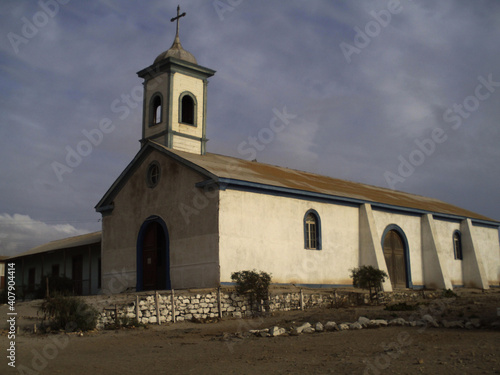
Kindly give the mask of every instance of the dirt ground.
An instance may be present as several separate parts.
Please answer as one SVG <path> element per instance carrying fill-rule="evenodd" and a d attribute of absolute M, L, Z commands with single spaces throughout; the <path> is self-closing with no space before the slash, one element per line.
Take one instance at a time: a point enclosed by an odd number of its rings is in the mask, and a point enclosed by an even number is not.
<path fill-rule="evenodd" d="M 16 337 L 16 368 L 9 367 L 6 355 L 10 344 L 7 335 L 7 309 L 5 305 L 0 307 L 0 328 L 4 328 L 0 337 L 0 347 L 4 353 L 0 359 L 0 374 L 237 374 L 486 374 L 500 374 L 500 330 L 491 327 L 491 323 L 500 320 L 496 309 L 500 307 L 500 290 L 477 291 L 464 289 L 457 292 L 458 298 L 420 301 L 418 311 L 386 311 L 383 306 L 368 306 L 352 308 L 325 308 L 277 313 L 270 316 L 251 319 L 224 319 L 216 323 L 206 324 L 187 322 L 142 328 L 96 331 L 80 334 L 33 334 L 29 330 L 37 320 L 37 301 L 16 304 L 20 333 Z M 390 319 L 397 317 L 417 319 L 427 313 L 439 321 L 465 320 L 473 318 L 481 318 L 482 328 L 469 330 L 422 327 L 390 327 L 352 331 L 314 333 L 297 336 L 255 337 L 238 338 L 235 333 L 245 333 L 252 329 L 267 328 L 276 325 L 286 328 L 299 325 L 303 322 L 353 322 L 359 317 Z"/>

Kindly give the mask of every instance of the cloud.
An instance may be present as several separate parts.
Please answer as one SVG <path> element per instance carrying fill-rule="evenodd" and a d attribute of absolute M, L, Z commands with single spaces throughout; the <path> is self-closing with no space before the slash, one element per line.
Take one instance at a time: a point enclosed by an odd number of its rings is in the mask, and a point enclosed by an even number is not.
<path fill-rule="evenodd" d="M 78 229 L 69 224 L 49 224 L 33 219 L 28 215 L 16 214 L 11 215 L 4 213 L 0 215 L 0 255 L 7 256 L 11 256 L 28 250 L 36 246 L 55 240 L 87 233 L 87 231 Z"/>

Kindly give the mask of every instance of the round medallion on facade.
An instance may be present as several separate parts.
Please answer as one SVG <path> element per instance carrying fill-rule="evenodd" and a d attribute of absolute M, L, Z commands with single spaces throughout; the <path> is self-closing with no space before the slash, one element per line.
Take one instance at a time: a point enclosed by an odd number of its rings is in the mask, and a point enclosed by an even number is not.
<path fill-rule="evenodd" d="M 156 161 L 154 161 L 149 164 L 147 171 L 147 183 L 148 187 L 153 188 L 158 184 L 160 177 L 161 171 L 159 163 Z"/>

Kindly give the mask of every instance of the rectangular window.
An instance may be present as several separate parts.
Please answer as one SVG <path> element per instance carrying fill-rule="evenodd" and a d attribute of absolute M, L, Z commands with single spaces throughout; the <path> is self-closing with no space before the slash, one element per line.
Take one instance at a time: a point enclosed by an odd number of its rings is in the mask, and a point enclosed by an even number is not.
<path fill-rule="evenodd" d="M 313 223 L 307 223 L 307 227 L 308 239 L 307 248 L 311 249 L 315 249 L 317 248 L 316 241 L 316 225 L 313 221 Z"/>

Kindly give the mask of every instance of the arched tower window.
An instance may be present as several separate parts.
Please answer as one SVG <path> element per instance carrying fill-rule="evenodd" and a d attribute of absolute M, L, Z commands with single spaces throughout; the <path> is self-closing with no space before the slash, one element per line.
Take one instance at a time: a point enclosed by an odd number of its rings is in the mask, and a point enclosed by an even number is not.
<path fill-rule="evenodd" d="M 180 101 L 180 122 L 186 124 L 196 126 L 196 104 L 195 97 L 191 94 L 187 92 L 181 94 Z"/>
<path fill-rule="evenodd" d="M 305 213 L 304 219 L 304 235 L 305 247 L 306 249 L 321 250 L 321 228 L 320 219 L 318 213 L 314 210 L 310 210 Z"/>
<path fill-rule="evenodd" d="M 459 260 L 463 260 L 462 243 L 461 238 L 461 234 L 458 230 L 453 233 L 453 243 L 454 253 L 455 259 Z"/>
<path fill-rule="evenodd" d="M 156 94 L 152 97 L 151 102 L 150 108 L 151 120 L 151 125 L 159 124 L 162 120 L 162 99 L 160 95 L 161 94 Z"/>

